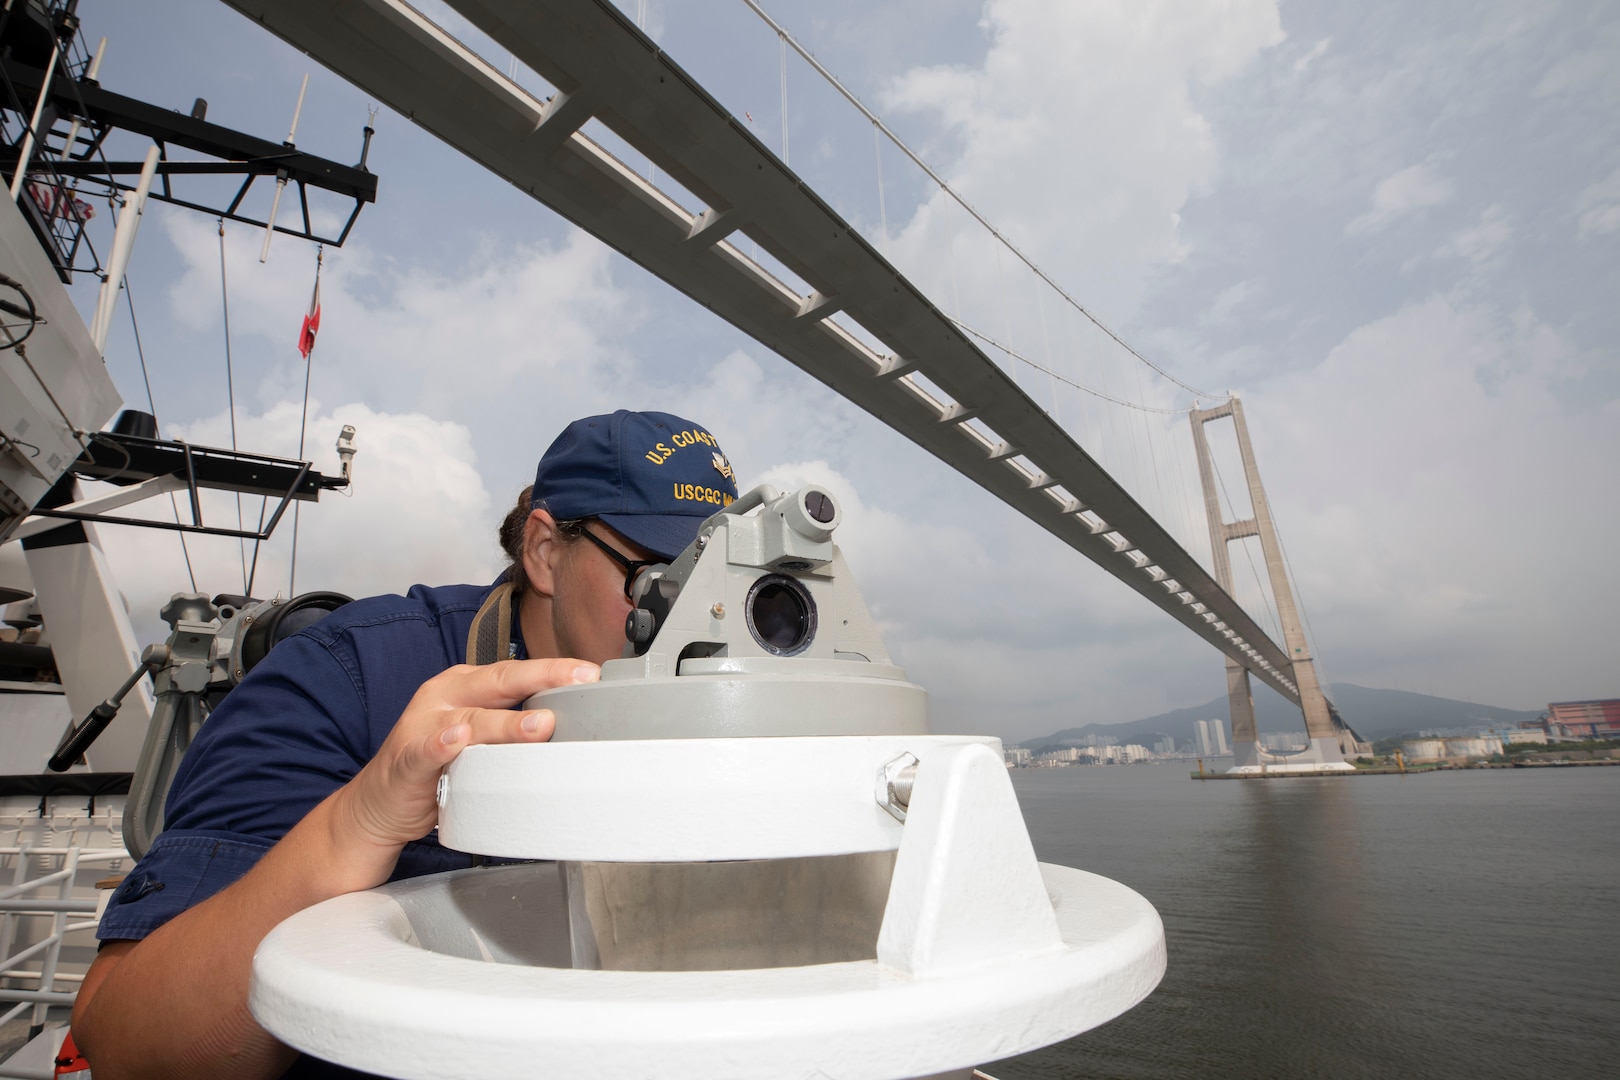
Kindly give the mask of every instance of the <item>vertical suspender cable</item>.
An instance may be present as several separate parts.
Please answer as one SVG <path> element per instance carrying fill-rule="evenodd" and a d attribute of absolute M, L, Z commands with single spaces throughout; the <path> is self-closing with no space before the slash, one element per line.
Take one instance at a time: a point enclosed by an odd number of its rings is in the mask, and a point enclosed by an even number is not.
<path fill-rule="evenodd" d="M 1040 284 L 1037 280 L 1034 284 L 1042 336 L 1044 358 L 1049 369 L 1055 369 L 1050 334 Z M 1058 386 L 1056 378 L 1049 370 L 1049 385 L 1052 401 L 1051 416 L 1062 427 L 1061 413 L 1058 396 Z M 1076 443 L 1080 442 L 1079 434 L 1076 434 Z"/>
<path fill-rule="evenodd" d="M 1004 332 L 1008 348 L 1010 350 L 1013 346 L 1013 324 L 1009 294 L 1010 289 L 1006 279 L 1005 270 L 1001 256 L 1001 247 L 993 245 L 997 274 L 997 281 L 1000 287 L 1005 327 Z M 1018 365 L 1013 354 L 1009 351 L 1006 355 L 1008 372 L 1015 384 L 1021 386 L 1018 374 Z"/>
<path fill-rule="evenodd" d="M 1152 470 L 1155 491 L 1158 497 L 1158 509 L 1157 516 L 1163 519 L 1168 517 L 1168 504 L 1161 479 L 1157 451 L 1154 443 L 1152 425 L 1146 411 L 1141 411 L 1143 425 L 1147 447 L 1147 454 Z M 1137 387 L 1137 401 L 1146 401 L 1145 389 L 1142 384 L 1140 367 L 1130 365 Z"/>
<path fill-rule="evenodd" d="M 788 120 L 787 37 L 785 31 L 779 31 L 780 53 L 781 111 L 782 133 L 782 159 L 784 164 L 789 164 L 789 125 Z"/>
<path fill-rule="evenodd" d="M 889 247 L 889 239 L 882 165 L 881 147 L 882 143 L 881 132 L 875 123 L 873 129 L 878 201 L 879 202 L 881 235 L 884 252 L 887 256 Z"/>
<path fill-rule="evenodd" d="M 648 0 L 638 0 L 636 19 L 636 26 L 642 33 L 646 34 L 646 22 L 648 10 Z M 656 184 L 656 166 L 652 159 L 648 156 L 648 184 Z"/>

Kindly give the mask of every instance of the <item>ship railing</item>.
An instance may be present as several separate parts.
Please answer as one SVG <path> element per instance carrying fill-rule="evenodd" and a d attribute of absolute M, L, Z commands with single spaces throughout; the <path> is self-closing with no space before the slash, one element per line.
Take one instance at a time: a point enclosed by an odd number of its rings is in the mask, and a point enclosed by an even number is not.
<path fill-rule="evenodd" d="M 59 985 L 82 983 L 83 973 L 58 970 L 65 937 L 95 928 L 110 891 L 102 890 L 97 897 L 74 896 L 79 873 L 84 868 L 128 861 L 129 855 L 124 848 L 13 845 L 0 847 L 0 858 L 13 861 L 13 883 L 0 889 L 0 955 L 0 1006 L 11 1002 L 11 1008 L 0 1014 L 0 1028 L 31 1011 L 31 1025 L 44 1024 L 50 1006 L 71 1007 L 78 989 L 58 989 Z M 50 932 L 13 951 L 24 918 L 50 918 Z M 29 878 L 29 868 L 42 860 L 55 868 Z"/>

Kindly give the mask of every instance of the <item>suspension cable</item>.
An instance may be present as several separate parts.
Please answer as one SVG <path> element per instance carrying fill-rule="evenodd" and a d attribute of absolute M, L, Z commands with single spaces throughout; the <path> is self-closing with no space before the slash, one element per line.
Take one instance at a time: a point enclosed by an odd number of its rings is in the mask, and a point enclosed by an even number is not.
<path fill-rule="evenodd" d="M 785 49 L 790 46 L 825 80 L 871 122 L 943 191 L 1070 305 L 1136 359 L 1166 379 L 1197 397 L 1223 401 L 1229 396 L 1197 389 L 1168 372 L 1139 352 L 1082 305 L 1059 285 L 1026 254 L 1013 244 L 938 173 L 932 168 L 851 91 L 846 87 L 755 0 L 742 1 L 777 33 Z M 783 77 L 784 128 L 784 164 L 786 164 L 786 71 L 784 58 Z"/>
<path fill-rule="evenodd" d="M 1124 407 L 1147 413 L 1182 415 L 1189 413 L 1193 407 L 1175 409 L 1147 406 L 1126 400 L 1071 379 L 1018 352 L 1007 345 L 961 321 L 946 316 L 957 328 L 1015 359 L 1043 373 L 1064 384 L 1099 398 Z"/>

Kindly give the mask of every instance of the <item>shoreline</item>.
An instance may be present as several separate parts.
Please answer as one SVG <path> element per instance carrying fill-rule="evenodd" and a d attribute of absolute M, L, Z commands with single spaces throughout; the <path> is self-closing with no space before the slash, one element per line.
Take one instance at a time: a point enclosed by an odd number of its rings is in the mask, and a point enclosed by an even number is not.
<path fill-rule="evenodd" d="M 1238 774 L 1230 772 L 1190 772 L 1190 778 L 1197 780 L 1262 780 L 1292 778 L 1333 778 L 1366 775 L 1410 775 L 1445 772 L 1493 769 L 1553 769 L 1598 766 L 1620 766 L 1620 759 L 1606 758 L 1582 760 L 1485 762 L 1462 765 L 1436 764 L 1401 768 L 1397 766 L 1380 766 L 1350 770 L 1298 771 L 1274 771 Z"/>

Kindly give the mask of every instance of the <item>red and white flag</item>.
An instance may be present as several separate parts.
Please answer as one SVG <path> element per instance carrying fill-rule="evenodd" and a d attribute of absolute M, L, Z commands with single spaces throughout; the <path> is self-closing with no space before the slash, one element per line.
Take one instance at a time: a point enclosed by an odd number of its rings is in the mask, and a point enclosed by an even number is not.
<path fill-rule="evenodd" d="M 321 310 L 319 277 L 319 263 L 316 278 L 308 312 L 303 320 L 298 345 L 301 356 L 307 360 L 313 350 L 317 333 L 320 325 Z"/>

